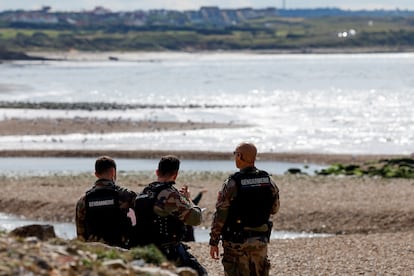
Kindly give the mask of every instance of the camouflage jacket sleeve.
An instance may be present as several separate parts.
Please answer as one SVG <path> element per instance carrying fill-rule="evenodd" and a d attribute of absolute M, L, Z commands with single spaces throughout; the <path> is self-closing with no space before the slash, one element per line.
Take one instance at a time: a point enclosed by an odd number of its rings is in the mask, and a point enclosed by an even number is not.
<path fill-rule="evenodd" d="M 83 195 L 78 201 L 76 205 L 76 219 L 75 217 L 76 225 L 77 237 L 79 240 L 86 241 L 87 237 L 86 236 L 86 225 L 85 227 L 86 221 L 85 222 L 86 216 L 85 201 L 85 197 Z"/>
<path fill-rule="evenodd" d="M 231 202 L 236 196 L 237 192 L 236 185 L 235 181 L 229 178 L 224 183 L 222 188 L 219 192 L 217 201 L 216 206 L 216 211 L 213 218 L 210 235 L 210 239 L 209 244 L 214 246 L 218 245 L 223 228 L 228 216 L 228 212 L 230 207 Z"/>
<path fill-rule="evenodd" d="M 273 192 L 274 192 L 274 196 L 275 200 L 274 200 L 271 212 L 271 214 L 275 214 L 279 211 L 280 207 L 279 190 L 277 186 L 271 177 L 271 182 L 274 187 Z"/>
<path fill-rule="evenodd" d="M 116 188 L 119 193 L 120 203 L 120 207 L 124 209 L 133 208 L 134 202 L 137 195 L 136 193 L 128 189 L 118 186 L 116 186 Z"/>
<path fill-rule="evenodd" d="M 161 216 L 166 216 L 170 215 L 175 217 L 182 221 L 185 224 L 195 226 L 200 224 L 202 219 L 201 209 L 193 204 L 191 200 L 189 200 L 182 195 L 173 187 L 162 190 L 159 194 L 156 202 L 154 208 L 155 213 Z"/>

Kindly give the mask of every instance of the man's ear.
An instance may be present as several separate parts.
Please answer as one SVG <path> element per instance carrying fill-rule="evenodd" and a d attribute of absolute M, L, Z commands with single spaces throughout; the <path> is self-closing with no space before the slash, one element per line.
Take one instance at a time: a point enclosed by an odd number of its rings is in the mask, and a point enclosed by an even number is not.
<path fill-rule="evenodd" d="M 111 172 L 112 176 L 112 180 L 115 181 L 116 179 L 117 174 L 116 173 L 116 168 L 112 168 Z"/>
<path fill-rule="evenodd" d="M 175 172 L 172 178 L 174 179 L 174 182 L 178 176 L 178 172 L 179 171 Z"/>

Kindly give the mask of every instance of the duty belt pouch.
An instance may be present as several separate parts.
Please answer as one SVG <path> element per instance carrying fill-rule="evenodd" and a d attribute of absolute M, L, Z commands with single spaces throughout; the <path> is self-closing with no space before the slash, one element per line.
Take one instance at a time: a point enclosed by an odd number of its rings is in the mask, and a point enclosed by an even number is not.
<path fill-rule="evenodd" d="M 227 225 L 223 233 L 223 240 L 229 241 L 235 243 L 243 243 L 245 239 L 244 235 L 243 234 L 243 228 L 241 223 L 237 223 L 233 225 Z"/>

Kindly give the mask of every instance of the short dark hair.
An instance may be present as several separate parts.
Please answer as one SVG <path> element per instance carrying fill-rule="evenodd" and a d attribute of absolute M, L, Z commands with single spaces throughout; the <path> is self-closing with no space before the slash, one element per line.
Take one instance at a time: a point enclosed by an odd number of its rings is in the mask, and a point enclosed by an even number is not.
<path fill-rule="evenodd" d="M 101 174 L 106 172 L 110 170 L 111 168 L 115 168 L 116 170 L 116 164 L 114 160 L 111 157 L 107 156 L 102 156 L 98 158 L 95 163 L 95 171 L 97 174 Z"/>
<path fill-rule="evenodd" d="M 161 158 L 158 165 L 158 171 L 159 175 L 164 177 L 166 176 L 170 176 L 177 172 L 178 172 L 180 165 L 180 161 L 176 156 L 172 155 L 166 155 Z"/>

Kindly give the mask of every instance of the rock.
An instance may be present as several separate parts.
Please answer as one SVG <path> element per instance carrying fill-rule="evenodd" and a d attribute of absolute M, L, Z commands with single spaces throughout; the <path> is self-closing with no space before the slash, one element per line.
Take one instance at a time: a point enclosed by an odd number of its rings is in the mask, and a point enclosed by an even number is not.
<path fill-rule="evenodd" d="M 0 61 L 3 60 L 48 60 L 47 58 L 30 56 L 22 52 L 12 51 L 7 50 L 2 48 L 0 48 Z"/>
<path fill-rule="evenodd" d="M 9 233 L 14 236 L 26 238 L 27 237 L 37 237 L 39 240 L 44 241 L 52 238 L 56 238 L 56 233 L 55 235 L 54 227 L 51 225 L 45 225 L 34 224 L 30 225 L 26 225 L 21 227 L 16 228 Z"/>
<path fill-rule="evenodd" d="M 33 236 L 31 236 L 24 239 L 25 243 L 30 244 L 36 244 L 40 241 L 37 237 Z"/>
<path fill-rule="evenodd" d="M 108 267 L 112 269 L 126 269 L 126 266 L 123 260 L 119 259 L 115 259 L 113 260 L 108 260 L 103 262 L 102 265 L 106 267 Z"/>
<path fill-rule="evenodd" d="M 188 267 L 180 267 L 176 269 L 176 273 L 180 276 L 196 276 L 198 275 L 196 271 Z"/>
<path fill-rule="evenodd" d="M 287 171 L 287 173 L 292 174 L 302 174 L 302 173 L 301 169 L 297 168 L 289 168 Z"/>
<path fill-rule="evenodd" d="M 136 275 L 143 275 L 162 276 L 177 276 L 177 274 L 167 270 L 161 269 L 163 268 L 153 267 L 133 267 L 133 270 Z"/>
<path fill-rule="evenodd" d="M 133 260 L 130 264 L 131 266 L 142 267 L 146 264 L 144 260 L 143 259 L 139 259 L 137 260 Z"/>
<path fill-rule="evenodd" d="M 35 263 L 40 269 L 47 270 L 51 270 L 52 268 L 47 261 L 39 257 L 35 256 L 33 258 Z"/>

